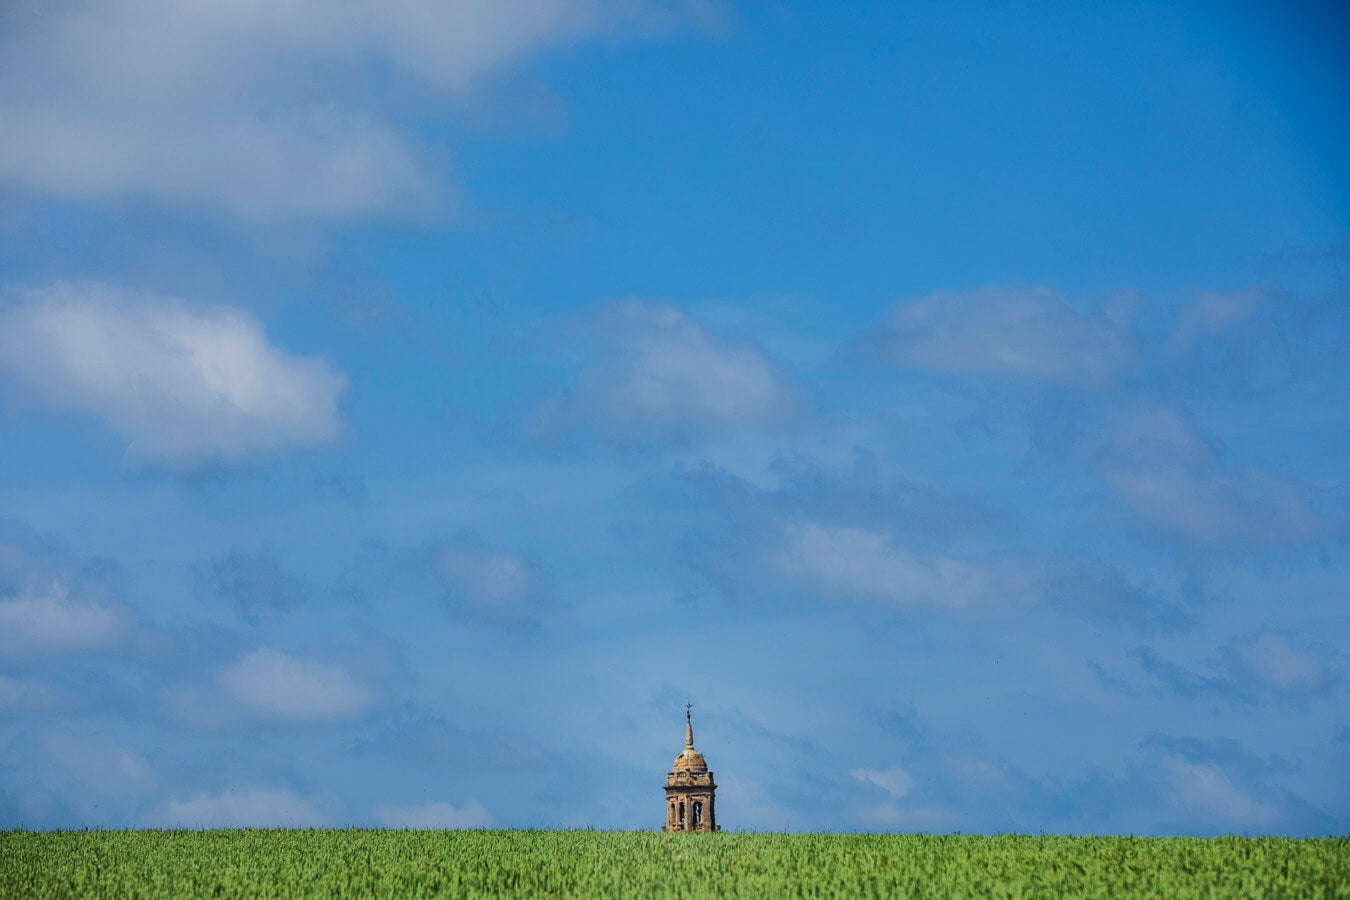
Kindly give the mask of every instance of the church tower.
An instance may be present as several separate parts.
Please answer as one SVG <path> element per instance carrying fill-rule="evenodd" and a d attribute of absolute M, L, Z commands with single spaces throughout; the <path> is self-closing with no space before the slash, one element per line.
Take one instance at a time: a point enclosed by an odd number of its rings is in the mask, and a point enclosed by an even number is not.
<path fill-rule="evenodd" d="M 667 819 L 662 831 L 716 832 L 720 829 L 716 823 L 714 797 L 716 786 L 704 756 L 693 748 L 691 706 L 686 704 L 686 737 L 684 750 L 676 757 L 666 780 Z"/>

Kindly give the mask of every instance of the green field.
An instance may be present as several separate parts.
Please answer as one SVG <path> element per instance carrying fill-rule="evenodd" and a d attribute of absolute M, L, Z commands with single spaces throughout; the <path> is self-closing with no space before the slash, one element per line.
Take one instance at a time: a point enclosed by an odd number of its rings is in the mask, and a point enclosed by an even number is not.
<path fill-rule="evenodd" d="M 0 831 L 0 897 L 116 896 L 276 897 L 281 896 L 421 896 L 834 897 L 1072 896 L 1077 897 L 1350 897 L 1350 839 L 1194 838 L 719 834 L 671 835 L 646 832 L 504 831 L 235 830 L 231 831 Z"/>

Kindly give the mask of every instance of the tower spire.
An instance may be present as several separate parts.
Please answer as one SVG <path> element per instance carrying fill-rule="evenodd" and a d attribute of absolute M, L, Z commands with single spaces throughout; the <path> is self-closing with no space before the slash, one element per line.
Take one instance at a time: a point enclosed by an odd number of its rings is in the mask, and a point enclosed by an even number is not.
<path fill-rule="evenodd" d="M 692 704 L 687 702 L 686 707 L 686 748 L 693 749 L 693 743 L 691 712 Z"/>

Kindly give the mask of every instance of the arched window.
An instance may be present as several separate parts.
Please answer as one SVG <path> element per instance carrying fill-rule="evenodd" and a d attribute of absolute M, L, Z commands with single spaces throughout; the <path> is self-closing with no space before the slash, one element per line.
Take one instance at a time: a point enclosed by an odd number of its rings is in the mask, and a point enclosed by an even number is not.
<path fill-rule="evenodd" d="M 702 805 L 701 801 L 695 801 L 693 804 L 693 825 L 697 826 L 701 823 L 702 813 Z"/>
<path fill-rule="evenodd" d="M 685 823 L 685 804 L 681 801 L 679 805 L 679 822 L 682 827 Z"/>

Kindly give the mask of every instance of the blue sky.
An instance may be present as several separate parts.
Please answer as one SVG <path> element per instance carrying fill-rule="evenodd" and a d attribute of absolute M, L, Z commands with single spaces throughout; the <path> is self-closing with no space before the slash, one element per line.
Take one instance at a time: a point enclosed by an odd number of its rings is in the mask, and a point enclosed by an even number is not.
<path fill-rule="evenodd" d="M 187 4 L 117 1 L 12 4 L 0 20 L 0 789 L 0 826 L 335 825 L 656 828 L 688 700 L 727 829 L 1315 835 L 1350 831 L 1350 614 L 1350 147 L 1347 18 L 1331 4 L 914 4 L 562 2 Z"/>

